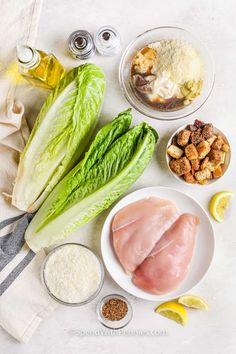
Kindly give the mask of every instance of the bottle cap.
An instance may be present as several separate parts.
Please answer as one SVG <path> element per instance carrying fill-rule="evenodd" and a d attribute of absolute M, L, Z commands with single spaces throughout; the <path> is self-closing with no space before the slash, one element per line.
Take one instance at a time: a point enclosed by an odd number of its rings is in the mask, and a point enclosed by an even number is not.
<path fill-rule="evenodd" d="M 34 66 L 37 62 L 38 61 L 38 57 L 37 52 L 30 47 L 25 45 L 17 45 L 16 50 L 17 54 L 17 58 L 20 63 L 25 66 L 30 67 Z"/>
<path fill-rule="evenodd" d="M 117 30 L 114 28 L 110 26 L 103 26 L 95 33 L 94 38 L 94 42 L 97 50 L 101 55 L 106 56 L 112 56 L 116 54 L 119 50 L 121 45 L 121 41 L 120 36 Z"/>

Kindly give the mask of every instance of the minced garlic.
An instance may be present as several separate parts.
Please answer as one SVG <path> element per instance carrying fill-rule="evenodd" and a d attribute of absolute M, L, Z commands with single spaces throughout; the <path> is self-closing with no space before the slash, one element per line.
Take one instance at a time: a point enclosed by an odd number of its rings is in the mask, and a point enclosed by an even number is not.
<path fill-rule="evenodd" d="M 151 48 L 145 47 L 139 52 L 137 54 L 134 58 L 133 61 L 133 63 L 135 70 L 136 71 L 140 73 L 151 73 L 151 72 L 156 70 L 157 60 L 156 55 L 157 57 L 157 54 L 155 50 Z"/>

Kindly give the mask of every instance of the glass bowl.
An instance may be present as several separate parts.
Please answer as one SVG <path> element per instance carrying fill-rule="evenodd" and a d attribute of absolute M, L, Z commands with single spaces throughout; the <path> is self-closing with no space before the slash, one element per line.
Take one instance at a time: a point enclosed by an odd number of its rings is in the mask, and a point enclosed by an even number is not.
<path fill-rule="evenodd" d="M 102 262 L 100 258 L 88 247 L 84 245 L 77 243 L 66 243 L 56 247 L 50 252 L 49 252 L 44 261 L 41 268 L 41 280 L 48 293 L 53 299 L 61 304 L 69 306 L 79 306 L 84 305 L 92 301 L 98 295 L 102 288 L 104 281 L 104 267 Z M 97 288 L 95 292 L 86 300 L 81 302 L 75 303 L 66 302 L 56 297 L 50 290 L 50 289 L 47 284 L 45 277 L 45 270 L 47 262 L 53 253 L 54 253 L 59 249 L 69 245 L 74 245 L 85 248 L 88 250 L 95 256 L 99 263 L 100 267 L 101 274 L 101 278 Z"/>
<path fill-rule="evenodd" d="M 159 27 L 157 28 L 151 29 L 139 35 L 135 40 L 131 42 L 125 50 L 120 61 L 119 72 L 119 78 L 120 86 L 124 95 L 130 104 L 139 112 L 151 118 L 166 121 L 181 119 L 191 114 L 196 111 L 205 103 L 213 89 L 215 79 L 213 62 L 207 48 L 196 38 L 190 33 L 182 28 L 174 27 Z M 164 39 L 181 39 L 186 41 L 199 51 L 204 67 L 204 78 L 202 90 L 200 95 L 188 105 L 177 110 L 167 111 L 161 111 L 153 108 L 147 105 L 138 99 L 130 82 L 131 61 L 134 57 L 142 48 L 151 43 Z"/>
<path fill-rule="evenodd" d="M 199 187 L 197 186 L 203 187 L 208 186 L 211 184 L 218 182 L 226 173 L 229 167 L 231 159 L 231 145 L 228 140 L 224 133 L 219 129 L 213 125 L 213 130 L 215 135 L 221 135 L 225 142 L 229 145 L 230 149 L 226 154 L 224 163 L 222 166 L 223 172 L 221 177 L 208 180 L 208 183 L 202 185 L 198 183 L 194 184 L 189 183 L 185 181 L 183 177 L 179 176 L 176 175 L 171 169 L 169 165 L 171 159 L 167 152 L 166 153 L 166 161 L 168 168 L 169 171 L 173 177 L 182 183 L 191 187 Z M 166 151 L 172 143 L 174 137 L 181 131 L 185 129 L 187 125 L 185 124 L 175 131 L 171 136 L 167 144 Z"/>
<path fill-rule="evenodd" d="M 121 329 L 125 327 L 129 324 L 132 319 L 133 315 L 133 312 L 132 307 L 129 301 L 123 296 L 119 294 L 111 294 L 106 296 L 101 299 L 97 306 L 97 315 L 99 320 L 101 324 L 107 328 L 114 329 Z M 108 320 L 102 313 L 102 308 L 105 303 L 109 300 L 114 298 L 117 299 L 124 301 L 127 305 L 128 307 L 128 311 L 126 315 L 123 319 L 115 321 Z"/>

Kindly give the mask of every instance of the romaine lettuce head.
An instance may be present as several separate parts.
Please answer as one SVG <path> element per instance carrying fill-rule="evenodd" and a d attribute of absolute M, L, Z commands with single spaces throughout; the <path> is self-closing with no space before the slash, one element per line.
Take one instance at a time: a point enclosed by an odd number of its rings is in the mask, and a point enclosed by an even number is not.
<path fill-rule="evenodd" d="M 39 114 L 27 144 L 21 156 L 13 192 L 12 203 L 19 209 L 31 212 L 36 211 L 57 183 L 61 180 L 76 163 L 87 145 L 96 125 L 101 106 L 103 100 L 105 85 L 105 78 L 102 69 L 93 64 L 85 64 L 73 69 L 61 80 L 57 86 L 48 97 Z"/>
<path fill-rule="evenodd" d="M 130 187 L 138 178 L 142 173 L 150 160 L 153 153 L 156 141 L 158 137 L 156 132 L 146 123 L 142 123 L 129 130 L 127 125 L 124 120 L 127 116 L 121 116 L 108 125 L 102 128 L 84 159 L 58 184 L 37 213 L 27 229 L 25 237 L 30 248 L 35 252 L 44 247 L 47 247 L 67 236 L 79 227 L 91 220 L 108 207 Z M 122 135 L 122 130 L 126 131 Z"/>

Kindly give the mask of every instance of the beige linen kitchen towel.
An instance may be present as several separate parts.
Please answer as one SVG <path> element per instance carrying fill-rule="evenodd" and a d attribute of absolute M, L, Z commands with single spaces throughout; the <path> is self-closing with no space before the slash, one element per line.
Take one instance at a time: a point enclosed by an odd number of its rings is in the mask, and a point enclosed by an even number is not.
<path fill-rule="evenodd" d="M 24 115 L 24 108 L 21 102 L 14 100 L 15 87 L 18 79 L 13 62 L 15 55 L 15 45 L 20 42 L 34 45 L 42 3 L 42 0 L 0 0 L 1 15 L 0 28 L 0 326 L 19 341 L 24 342 L 28 341 L 44 317 L 50 313 L 56 306 L 55 302 L 51 299 L 44 289 L 40 281 L 40 269 L 45 256 L 44 251 L 34 254 L 24 242 L 24 231 L 33 216 L 29 214 L 24 214 L 11 205 L 10 197 L 19 159 L 19 155 L 22 151 L 29 136 L 29 130 Z M 28 93 L 27 86 L 23 85 L 22 90 Z"/>

